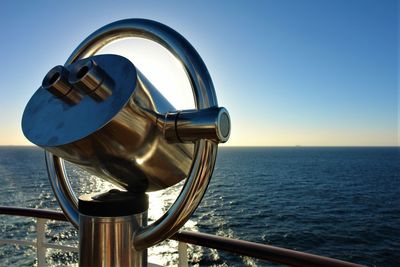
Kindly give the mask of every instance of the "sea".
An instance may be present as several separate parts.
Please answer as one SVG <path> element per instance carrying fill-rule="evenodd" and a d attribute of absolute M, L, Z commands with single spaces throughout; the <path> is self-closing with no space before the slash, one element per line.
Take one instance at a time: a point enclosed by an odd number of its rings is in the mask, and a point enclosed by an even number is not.
<path fill-rule="evenodd" d="M 400 266 L 400 147 L 220 147 L 218 153 L 218 160 L 208 189 L 199 207 L 186 224 L 184 229 L 287 248 L 372 266 Z M 33 147 L 0 147 L 0 205 L 60 210 L 47 177 L 43 150 Z M 212 249 L 190 245 L 188 254 L 189 266 L 278 266 L 269 262 Z M 35 240 L 35 219 L 0 215 L 0 239 Z M 37 266 L 35 248 L 18 245 L 0 245 L 0 266 Z M 77 194 L 104 191 L 113 186 L 85 172 L 72 164 L 67 164 L 68 175 Z M 49 221 L 46 226 L 46 242 L 77 246 L 78 232 L 67 222 Z M 150 193 L 150 206 L 149 215 L 150 223 L 162 215 L 173 202 L 180 191 L 182 183 L 162 191 Z M 177 266 L 177 241 L 167 240 L 149 250 L 149 261 L 167 266 Z M 46 262 L 52 266 L 77 266 L 78 254 L 54 249 L 47 249 Z"/>

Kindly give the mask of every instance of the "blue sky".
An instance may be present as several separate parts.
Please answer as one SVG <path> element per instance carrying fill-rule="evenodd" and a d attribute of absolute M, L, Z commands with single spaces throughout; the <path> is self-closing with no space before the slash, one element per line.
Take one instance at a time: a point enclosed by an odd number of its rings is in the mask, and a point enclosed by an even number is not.
<path fill-rule="evenodd" d="M 360 146 L 399 145 L 399 90 L 398 86 L 399 10 L 398 2 L 389 0 L 383 1 L 360 0 L 332 1 L 285 1 L 278 1 L 121 1 L 115 3 L 111 1 L 67 1 L 59 3 L 55 1 L 3 1 L 0 11 L 0 29 L 2 36 L 0 55 L 1 112 L 0 117 L 0 145 L 13 145 L 30 144 L 21 134 L 20 121 L 24 107 L 48 70 L 55 65 L 62 64 L 74 49 L 85 37 L 98 28 L 113 21 L 128 18 L 145 18 L 159 21 L 175 29 L 188 39 L 203 58 L 213 79 L 220 105 L 227 107 L 230 112 L 233 126 L 229 145 L 289 146 L 293 145 L 328 146 Z"/>

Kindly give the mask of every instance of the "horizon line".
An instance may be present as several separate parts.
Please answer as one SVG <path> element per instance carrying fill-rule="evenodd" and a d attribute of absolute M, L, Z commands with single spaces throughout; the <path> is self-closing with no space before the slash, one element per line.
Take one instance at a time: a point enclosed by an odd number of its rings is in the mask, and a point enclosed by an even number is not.
<path fill-rule="evenodd" d="M 381 148 L 379 147 L 386 148 L 393 147 L 400 148 L 400 145 L 258 145 L 260 146 L 254 145 L 223 145 L 218 147 L 223 148 L 283 148 L 287 147 L 288 148 L 298 148 L 329 147 L 333 147 L 341 148 L 339 147 L 358 148 L 356 147 L 363 148 Z M 14 145 L 10 144 L 12 145 L 0 145 L 0 147 L 32 147 L 41 148 L 40 146 L 32 145 Z"/>

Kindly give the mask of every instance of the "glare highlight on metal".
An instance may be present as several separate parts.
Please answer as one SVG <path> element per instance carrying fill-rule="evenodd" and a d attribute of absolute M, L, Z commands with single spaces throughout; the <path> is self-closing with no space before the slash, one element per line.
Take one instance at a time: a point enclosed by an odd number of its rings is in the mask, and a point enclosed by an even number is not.
<path fill-rule="evenodd" d="M 139 228 L 135 233 L 132 240 L 135 251 L 141 251 L 169 237 L 181 228 L 197 207 L 205 192 L 214 168 L 218 143 L 227 141 L 230 133 L 230 119 L 226 109 L 218 107 L 216 95 L 211 78 L 203 61 L 190 43 L 174 30 L 157 22 L 140 19 L 130 19 L 111 23 L 96 31 L 80 44 L 67 61 L 63 68 L 69 73 L 64 75 L 59 86 L 52 90 L 38 90 L 27 105 L 23 118 L 23 132 L 34 143 L 46 149 L 46 158 L 51 184 L 62 209 L 74 225 L 78 226 L 78 217 L 77 198 L 69 185 L 68 178 L 62 165 L 62 158 L 76 164 L 92 173 L 133 193 L 139 194 L 168 187 L 186 178 L 182 192 L 170 209 L 159 219 L 149 226 Z M 169 50 L 184 67 L 192 87 L 196 109 L 177 111 L 158 91 L 134 65 L 124 58 L 114 55 L 93 55 L 102 47 L 115 40 L 129 37 L 141 37 L 157 42 Z M 69 105 L 64 97 L 71 92 L 81 95 L 81 99 L 74 105 Z"/>

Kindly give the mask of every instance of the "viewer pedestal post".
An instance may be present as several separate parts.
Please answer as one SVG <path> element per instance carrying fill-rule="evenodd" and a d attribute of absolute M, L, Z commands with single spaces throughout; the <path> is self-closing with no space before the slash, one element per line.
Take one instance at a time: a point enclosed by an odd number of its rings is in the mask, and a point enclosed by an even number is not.
<path fill-rule="evenodd" d="M 147 250 L 136 251 L 133 246 L 133 241 L 134 233 L 141 227 L 147 225 L 147 218 L 148 200 L 147 195 L 143 194 L 137 195 L 132 193 L 120 191 L 113 189 L 106 193 L 98 195 L 84 195 L 79 198 L 79 266 L 111 266 L 122 267 L 147 266 Z M 125 207 L 130 206 L 130 208 Z"/>

